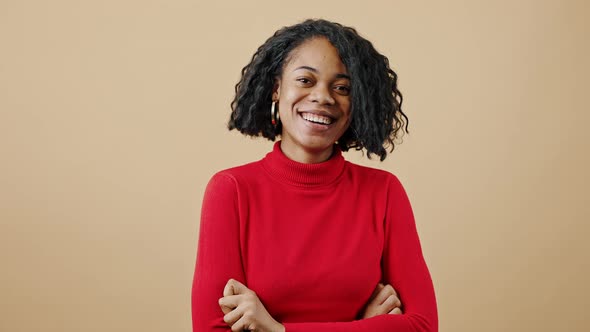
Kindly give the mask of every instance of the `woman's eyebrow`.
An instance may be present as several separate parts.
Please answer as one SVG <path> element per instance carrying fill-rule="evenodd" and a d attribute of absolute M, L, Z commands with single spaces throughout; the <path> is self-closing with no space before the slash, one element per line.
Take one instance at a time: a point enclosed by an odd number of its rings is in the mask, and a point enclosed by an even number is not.
<path fill-rule="evenodd" d="M 303 70 L 301 69 L 306 70 L 316 73 L 316 74 L 320 72 L 315 68 L 308 66 L 301 66 L 296 68 L 292 71 Z M 346 74 L 342 73 L 339 73 L 334 76 L 337 78 L 342 78 L 350 80 L 350 76 Z"/>
<path fill-rule="evenodd" d="M 292 71 L 302 70 L 300 69 L 308 70 L 315 73 L 318 73 L 318 70 L 312 67 L 306 66 L 301 66 L 296 68 Z"/>

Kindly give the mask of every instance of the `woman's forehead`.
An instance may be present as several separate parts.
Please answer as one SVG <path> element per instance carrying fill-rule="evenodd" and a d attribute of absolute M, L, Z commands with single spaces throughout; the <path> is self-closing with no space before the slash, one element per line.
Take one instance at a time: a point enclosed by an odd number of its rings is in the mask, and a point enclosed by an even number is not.
<path fill-rule="evenodd" d="M 284 67 L 285 70 L 290 71 L 298 70 L 302 68 L 312 69 L 320 73 L 326 72 L 347 74 L 346 66 L 342 62 L 337 49 L 325 38 L 321 37 L 317 37 L 304 42 L 293 50 L 289 56 Z"/>

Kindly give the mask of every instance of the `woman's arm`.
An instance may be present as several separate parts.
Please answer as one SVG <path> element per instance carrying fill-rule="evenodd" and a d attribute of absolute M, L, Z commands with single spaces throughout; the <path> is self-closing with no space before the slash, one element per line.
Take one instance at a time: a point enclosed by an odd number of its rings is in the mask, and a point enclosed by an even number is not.
<path fill-rule="evenodd" d="M 223 289 L 227 281 L 232 278 L 244 283 L 245 279 L 241 257 L 239 234 L 239 220 L 237 191 L 235 181 L 231 176 L 223 174 L 216 174 L 209 182 L 205 191 L 201 212 L 200 230 L 196 264 L 192 290 L 192 313 L 193 331 L 197 332 L 210 331 L 230 331 L 229 327 L 223 320 L 223 313 L 218 304 Z"/>
<path fill-rule="evenodd" d="M 295 323 L 283 323 L 287 332 L 336 331 L 438 331 L 436 304 L 431 278 L 423 258 L 410 204 L 405 192 L 398 180 L 394 178 L 389 184 L 388 197 L 388 205 L 385 221 L 385 243 L 383 259 L 383 281 L 394 286 L 403 302 L 403 315 L 383 315 L 351 322 Z M 223 320 L 223 315 L 218 302 L 220 295 L 215 290 L 223 289 L 227 281 L 232 278 L 244 283 L 244 273 L 241 268 L 236 190 L 234 180 L 228 176 L 216 176 L 211 180 L 206 192 L 202 210 L 201 230 L 197 263 L 193 288 L 193 331 L 230 331 L 229 327 Z M 212 249 L 211 243 L 218 245 L 222 242 L 225 249 L 221 252 Z"/>
<path fill-rule="evenodd" d="M 431 278 L 423 256 L 412 210 L 406 192 L 397 178 L 393 177 L 389 182 L 388 197 L 385 225 L 385 245 L 382 263 L 383 269 L 383 282 L 393 285 L 403 304 L 403 315 L 383 315 L 351 322 L 301 323 L 283 323 L 287 332 L 302 332 L 321 331 L 330 332 L 393 331 L 399 332 L 408 331 L 438 331 L 438 323 L 437 310 L 434 290 Z"/>

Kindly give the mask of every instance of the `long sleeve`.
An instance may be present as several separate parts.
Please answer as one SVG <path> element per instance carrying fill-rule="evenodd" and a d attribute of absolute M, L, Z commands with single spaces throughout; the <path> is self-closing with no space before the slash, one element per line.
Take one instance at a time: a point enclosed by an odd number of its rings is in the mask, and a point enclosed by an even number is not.
<path fill-rule="evenodd" d="M 404 188 L 396 177 L 391 177 L 389 184 L 386 210 L 384 223 L 385 243 L 382 259 L 382 281 L 390 284 L 397 290 L 403 305 L 403 315 L 382 315 L 368 319 L 358 320 L 350 322 L 320 322 L 298 323 L 285 323 L 286 332 L 310 332 L 314 331 L 335 332 L 373 332 L 438 331 L 438 321 L 435 294 L 431 278 L 423 256 L 411 206 Z"/>
<path fill-rule="evenodd" d="M 431 278 L 423 256 L 410 202 L 399 180 L 390 173 L 346 162 L 339 150 L 325 163 L 303 164 L 292 161 L 282 154 L 278 143 L 272 150 L 263 160 L 221 171 L 211 179 L 205 192 L 201 213 L 200 234 L 192 294 L 193 331 L 205 332 L 218 331 L 230 332 L 230 328 L 223 320 L 223 313 L 218 304 L 227 280 L 234 277 L 255 292 L 269 313 L 285 326 L 287 332 L 326 332 L 438 331 L 436 302 Z M 379 281 L 392 285 L 398 292 L 403 305 L 403 315 L 384 315 L 355 321 Z"/>
<path fill-rule="evenodd" d="M 240 248 L 240 236 L 238 198 L 235 181 L 230 175 L 216 174 L 210 181 L 206 189 L 201 210 L 201 218 L 198 250 L 192 290 L 192 313 L 193 331 L 197 332 L 210 331 L 232 331 L 223 320 L 223 314 L 217 302 L 222 296 L 224 286 L 229 279 L 233 278 L 241 282 L 245 281 Z"/>

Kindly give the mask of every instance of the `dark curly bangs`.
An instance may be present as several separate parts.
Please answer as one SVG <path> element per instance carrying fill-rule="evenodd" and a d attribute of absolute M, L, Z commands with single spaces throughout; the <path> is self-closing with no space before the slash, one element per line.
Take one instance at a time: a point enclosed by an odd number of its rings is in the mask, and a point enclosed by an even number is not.
<path fill-rule="evenodd" d="M 338 50 L 341 60 L 346 67 L 351 78 L 351 122 L 349 127 L 337 142 L 342 151 L 346 151 L 352 148 L 359 150 L 366 149 L 368 158 L 373 154 L 379 155 L 381 162 L 395 147 L 394 140 L 408 131 L 408 119 L 401 109 L 403 98 L 397 87 L 397 74 L 390 68 L 388 58 L 376 51 L 371 42 L 360 36 L 354 28 L 320 19 L 316 20 L 310 19 L 298 24 L 280 29 L 261 46 L 256 51 L 249 64 L 242 69 L 240 81 L 235 86 L 235 97 L 231 104 L 232 111 L 228 125 L 229 130 L 236 129 L 247 136 L 262 136 L 272 141 L 281 133 L 281 123 L 274 127 L 271 122 L 270 110 L 272 102 L 272 92 L 275 80 L 281 76 L 283 68 L 291 52 L 305 41 L 315 37 L 324 37 Z"/>

